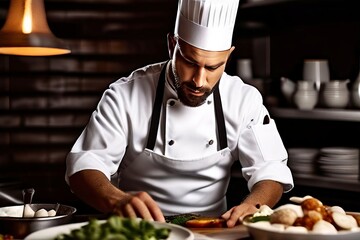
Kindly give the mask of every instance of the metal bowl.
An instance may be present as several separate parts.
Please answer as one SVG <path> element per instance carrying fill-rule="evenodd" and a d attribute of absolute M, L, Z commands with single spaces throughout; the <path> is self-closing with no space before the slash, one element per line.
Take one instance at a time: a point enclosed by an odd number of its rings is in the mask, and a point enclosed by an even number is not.
<path fill-rule="evenodd" d="M 4 207 L 0 208 L 0 234 L 8 234 L 12 235 L 16 239 L 22 239 L 31 233 L 45 228 L 66 224 L 70 222 L 74 213 L 76 212 L 76 208 L 59 204 L 56 216 L 50 217 L 45 217 L 23 218 L 22 215 L 24 205 L 12 206 Z M 56 208 L 58 204 L 30 204 L 31 207 L 35 212 L 40 209 L 44 209 L 48 211 Z M 12 213 L 10 214 L 3 214 L 5 213 Z M 9 216 L 3 216 L 5 215 L 11 215 Z"/>

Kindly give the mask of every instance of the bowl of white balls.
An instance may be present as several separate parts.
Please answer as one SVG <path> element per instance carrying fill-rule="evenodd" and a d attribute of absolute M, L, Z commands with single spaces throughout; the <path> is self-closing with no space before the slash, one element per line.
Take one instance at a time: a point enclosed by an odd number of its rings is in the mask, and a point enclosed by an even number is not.
<path fill-rule="evenodd" d="M 12 235 L 16 239 L 22 239 L 31 233 L 49 227 L 56 226 L 69 223 L 72 217 L 76 211 L 76 208 L 70 206 L 59 204 L 39 204 L 35 203 L 33 204 L 29 204 L 12 206 L 0 207 L 0 234 L 5 234 Z"/>

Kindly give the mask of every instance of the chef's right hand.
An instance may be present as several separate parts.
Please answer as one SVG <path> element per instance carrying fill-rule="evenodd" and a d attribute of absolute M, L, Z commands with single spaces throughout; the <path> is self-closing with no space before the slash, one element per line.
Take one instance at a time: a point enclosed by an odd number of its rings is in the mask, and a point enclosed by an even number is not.
<path fill-rule="evenodd" d="M 156 203 L 148 193 L 144 192 L 139 192 L 132 194 L 126 194 L 122 200 L 118 202 L 113 211 L 116 214 L 125 217 L 136 218 L 140 218 L 153 221 L 166 222 L 162 212 Z"/>

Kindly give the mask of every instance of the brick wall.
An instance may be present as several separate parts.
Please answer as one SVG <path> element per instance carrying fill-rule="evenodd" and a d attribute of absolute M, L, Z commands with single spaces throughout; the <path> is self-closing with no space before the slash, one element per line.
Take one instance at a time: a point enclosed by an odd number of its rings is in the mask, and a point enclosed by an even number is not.
<path fill-rule="evenodd" d="M 44 0 L 49 25 L 55 35 L 68 43 L 72 51 L 69 55 L 42 57 L 28 57 L 0 55 L 0 183 L 13 179 L 21 182 L 21 187 L 33 187 L 40 188 L 37 192 L 38 200 L 50 201 L 49 195 L 60 192 L 68 194 L 63 177 L 65 156 L 82 130 L 102 93 L 112 81 L 129 74 L 132 70 L 145 64 L 167 60 L 166 34 L 173 29 L 177 4 L 176 0 L 137 0 Z M 0 1 L 0 27 L 5 22 L 9 1 Z"/>
<path fill-rule="evenodd" d="M 25 57 L 0 55 L 0 158 L 1 164 L 10 163 L 63 163 L 65 155 L 85 124 L 100 97 L 103 90 L 113 81 L 138 67 L 151 62 L 165 60 L 167 56 L 166 45 L 166 33 L 172 28 L 176 1 L 161 0 L 157 1 L 124 1 L 45 0 L 48 22 L 54 34 L 68 43 L 73 53 L 69 55 L 46 57 Z M 0 1 L 0 26 L 4 23 L 8 5 L 7 1 Z"/>

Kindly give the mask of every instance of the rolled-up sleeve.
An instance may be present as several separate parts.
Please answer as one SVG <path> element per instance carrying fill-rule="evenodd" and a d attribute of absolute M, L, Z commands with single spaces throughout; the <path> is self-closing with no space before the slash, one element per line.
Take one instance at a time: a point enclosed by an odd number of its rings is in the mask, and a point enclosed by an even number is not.
<path fill-rule="evenodd" d="M 285 192 L 290 191 L 294 186 L 292 174 L 287 164 L 288 156 L 287 152 L 279 133 L 274 120 L 270 118 L 270 121 L 265 123 L 263 121 L 264 117 L 269 114 L 266 108 L 261 104 L 255 105 L 252 106 L 252 111 L 247 121 L 248 125 L 244 126 L 241 132 L 238 144 L 239 156 L 242 167 L 242 175 L 248 182 L 248 187 L 250 191 L 257 182 L 264 180 L 271 180 L 276 181 L 282 184 Z"/>
<path fill-rule="evenodd" d="M 65 180 L 68 182 L 69 177 L 75 173 L 87 169 L 98 170 L 102 172 L 110 179 L 112 174 L 116 173 L 122 158 L 125 152 L 126 144 L 126 135 L 123 130 L 124 126 L 121 124 L 125 124 L 119 120 L 119 115 L 121 115 L 121 111 L 117 102 L 116 91 L 110 88 L 105 92 L 100 101 L 96 110 L 91 116 L 89 121 L 86 127 L 77 140 L 71 150 L 68 154 L 66 160 L 66 171 Z"/>

